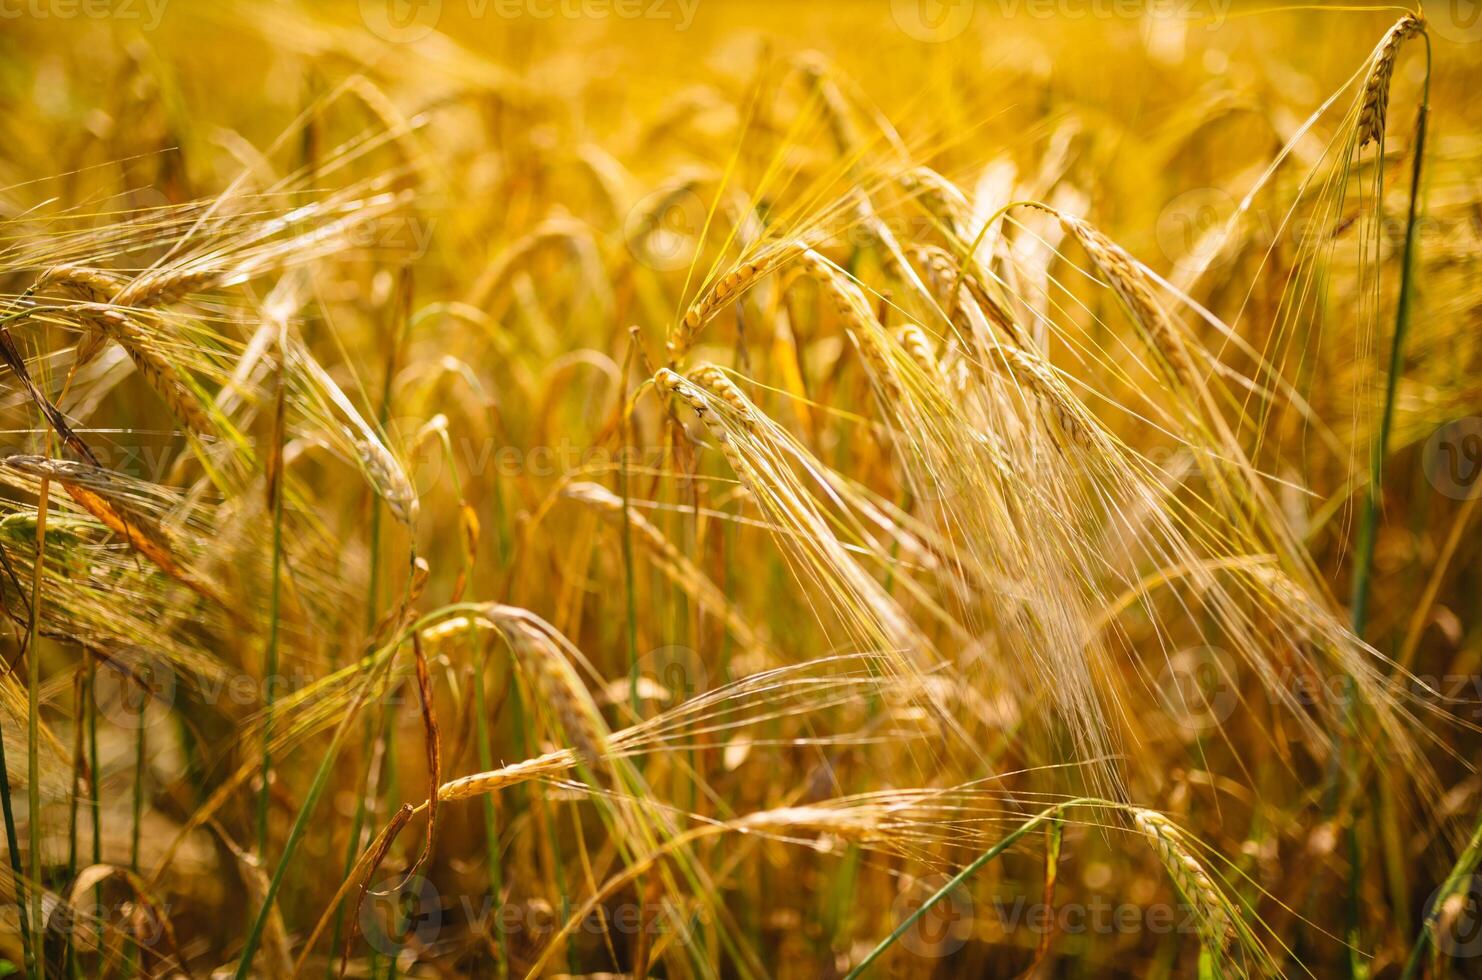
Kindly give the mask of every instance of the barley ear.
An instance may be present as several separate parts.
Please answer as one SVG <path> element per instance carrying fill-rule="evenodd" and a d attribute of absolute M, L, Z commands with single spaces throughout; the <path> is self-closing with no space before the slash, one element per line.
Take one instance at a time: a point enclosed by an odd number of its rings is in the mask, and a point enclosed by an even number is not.
<path fill-rule="evenodd" d="M 1383 143 L 1390 86 L 1399 49 L 1407 39 L 1425 34 L 1425 22 L 1413 14 L 1407 13 L 1396 22 L 1383 37 L 1374 52 L 1370 71 L 1365 82 L 1357 127 L 1358 145 L 1361 149 L 1370 142 Z"/>

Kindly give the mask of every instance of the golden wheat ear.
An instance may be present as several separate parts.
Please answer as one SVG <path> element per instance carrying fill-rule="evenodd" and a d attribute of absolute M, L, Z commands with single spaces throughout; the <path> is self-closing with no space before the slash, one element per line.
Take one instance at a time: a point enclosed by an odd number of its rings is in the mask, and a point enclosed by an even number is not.
<path fill-rule="evenodd" d="M 1371 142 L 1383 143 L 1388 106 L 1390 85 L 1399 51 L 1406 40 L 1424 35 L 1426 31 L 1425 20 L 1413 14 L 1406 14 L 1397 21 L 1382 38 L 1372 55 L 1371 66 L 1362 90 L 1357 128 L 1358 147 L 1362 147 Z"/>

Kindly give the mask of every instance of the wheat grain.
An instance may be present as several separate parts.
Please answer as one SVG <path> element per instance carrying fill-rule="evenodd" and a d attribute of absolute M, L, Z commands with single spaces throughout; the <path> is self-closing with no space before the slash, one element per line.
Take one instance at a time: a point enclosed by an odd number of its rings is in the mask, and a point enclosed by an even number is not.
<path fill-rule="evenodd" d="M 951 238 L 960 241 L 964 238 L 971 218 L 971 207 L 962 191 L 954 184 L 938 172 L 928 167 L 916 167 L 900 175 L 898 181 L 933 218 L 940 222 Z"/>
<path fill-rule="evenodd" d="M 945 385 L 946 377 L 936 356 L 933 343 L 921 327 L 912 322 L 895 329 L 895 336 L 897 341 L 910 358 L 925 375 Z"/>
<path fill-rule="evenodd" d="M 213 431 L 209 418 L 174 366 L 157 352 L 148 336 L 122 307 L 142 307 L 169 300 L 169 285 L 183 280 L 166 278 L 159 280 L 164 288 L 153 290 L 141 285 L 142 279 L 123 286 L 112 273 L 80 266 L 57 266 L 49 269 L 35 282 L 37 290 L 56 284 L 80 293 L 94 305 L 79 307 L 76 312 L 84 325 L 84 334 L 75 353 L 73 371 L 95 357 L 107 340 L 112 340 L 125 350 L 146 382 L 187 428 L 199 435 Z"/>
<path fill-rule="evenodd" d="M 238 277 L 233 272 L 208 268 L 191 268 L 187 266 L 142 275 L 129 283 L 114 296 L 114 305 L 136 308 L 146 308 L 170 304 L 192 293 L 204 291 L 227 280 Z"/>
<path fill-rule="evenodd" d="M 579 752 L 569 748 L 563 748 L 491 771 L 472 774 L 449 781 L 440 786 L 437 797 L 442 801 L 456 801 L 492 793 L 507 787 L 532 780 L 551 778 L 573 769 L 583 759 Z"/>
<path fill-rule="evenodd" d="M 51 267 L 36 279 L 33 290 L 40 293 L 53 284 L 69 288 L 92 302 L 110 303 L 124 284 L 121 277 L 107 271 L 83 266 L 62 265 Z"/>

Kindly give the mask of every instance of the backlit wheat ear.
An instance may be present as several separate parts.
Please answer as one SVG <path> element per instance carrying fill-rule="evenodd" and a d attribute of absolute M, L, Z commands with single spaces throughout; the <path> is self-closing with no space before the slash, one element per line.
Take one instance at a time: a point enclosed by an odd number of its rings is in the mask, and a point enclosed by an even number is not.
<path fill-rule="evenodd" d="M 898 604 L 842 545 L 824 513 L 790 467 L 796 461 L 811 471 L 812 477 L 827 482 L 829 495 L 839 494 L 843 484 L 826 476 L 818 463 L 789 441 L 736 389 L 727 396 L 712 392 L 666 368 L 655 374 L 656 386 L 686 403 L 714 437 L 728 464 L 779 530 L 778 537 L 798 557 L 799 565 L 818 575 L 827 596 L 837 602 L 841 617 L 852 629 L 858 629 L 860 645 L 927 662 L 934 655 L 931 643 L 916 627 Z M 702 370 L 700 375 L 715 383 L 717 372 Z M 908 674 L 913 669 L 908 658 L 901 663 Z M 744 413 L 737 419 L 731 410 L 740 407 Z M 716 406 L 726 405 L 724 418 Z M 732 384 L 720 374 L 725 386 Z"/>
<path fill-rule="evenodd" d="M 1214 883 L 1208 873 L 1183 843 L 1183 832 L 1162 814 L 1148 809 L 1133 809 L 1134 823 L 1147 839 L 1172 880 L 1184 897 L 1193 907 L 1201 940 L 1215 955 L 1223 952 L 1234 937 L 1235 931 L 1228 900 Z"/>
<path fill-rule="evenodd" d="M 398 521 L 410 528 L 415 527 L 419 506 L 419 500 L 415 489 L 401 464 L 378 439 L 356 439 L 355 444 L 358 458 L 369 481 L 386 503 L 389 510 Z"/>
<path fill-rule="evenodd" d="M 54 286 L 69 290 L 90 303 L 108 304 L 125 283 L 121 278 L 101 270 L 79 266 L 56 266 L 45 271 L 35 282 L 33 290 L 39 294 Z M 75 351 L 72 372 L 85 365 L 100 353 L 109 336 L 92 315 L 84 317 L 85 328 Z"/>
<path fill-rule="evenodd" d="M 473 774 L 446 782 L 439 787 L 438 798 L 444 802 L 461 800 L 493 793 L 505 788 L 532 780 L 552 778 L 570 771 L 580 760 L 577 752 L 566 747 L 495 770 Z"/>
<path fill-rule="evenodd" d="M 936 356 L 934 343 L 918 324 L 908 323 L 896 329 L 895 336 L 902 348 L 919 369 L 929 378 L 938 383 L 945 389 L 948 383 L 947 375 Z"/>
<path fill-rule="evenodd" d="M 1405 41 L 1425 33 L 1425 22 L 1413 14 L 1407 13 L 1397 21 L 1383 37 L 1374 51 L 1370 72 L 1365 82 L 1357 127 L 1358 145 L 1361 148 L 1371 142 L 1383 143 L 1391 81 L 1399 50 Z"/>
<path fill-rule="evenodd" d="M 801 240 L 790 240 L 769 246 L 753 258 L 738 265 L 726 273 L 693 303 L 670 332 L 666 344 L 671 366 L 677 365 L 683 360 L 699 331 L 727 304 L 736 298 L 764 275 L 783 265 L 807 247 Z"/>
<path fill-rule="evenodd" d="M 660 368 L 655 375 L 655 381 L 661 391 L 674 396 L 685 402 L 697 416 L 708 423 L 708 416 L 711 411 L 710 403 L 698 389 L 682 375 L 668 368 Z"/>
<path fill-rule="evenodd" d="M 860 139 L 846 101 L 836 82 L 828 75 L 826 65 L 822 58 L 806 56 L 799 58 L 799 72 L 813 88 L 820 100 L 837 149 L 842 154 L 849 154 L 858 146 Z"/>
<path fill-rule="evenodd" d="M 880 807 L 864 805 L 845 808 L 818 806 L 785 807 L 754 813 L 730 822 L 727 827 L 733 831 L 782 833 L 804 831 L 827 835 L 847 842 L 865 845 L 879 844 L 887 838 Z"/>
<path fill-rule="evenodd" d="M 183 267 L 144 275 L 132 281 L 117 294 L 113 301 L 116 305 L 140 308 L 168 305 L 192 293 L 203 291 L 237 277 L 237 273 L 220 269 Z"/>
<path fill-rule="evenodd" d="M 125 350 L 148 385 L 166 404 L 180 421 L 196 434 L 208 434 L 213 428 L 199 401 L 189 389 L 174 366 L 161 356 L 148 336 L 124 310 L 104 307 L 123 306 L 142 307 L 164 301 L 160 294 L 131 293 L 131 285 L 125 285 L 120 278 L 101 270 L 78 266 L 57 266 L 47 270 L 37 280 L 34 289 L 40 291 L 51 286 L 63 287 L 81 295 L 96 306 L 79 307 L 77 312 L 85 328 L 75 353 L 73 371 L 92 360 L 110 339 Z"/>
<path fill-rule="evenodd" d="M 364 477 L 377 494 L 384 499 L 392 516 L 409 528 L 415 527 L 420 506 L 415 486 L 401 463 L 324 368 L 298 341 L 288 344 L 286 355 L 296 381 L 324 418 L 323 436 L 332 440 L 336 450 L 354 458 Z"/>
<path fill-rule="evenodd" d="M 975 311 L 981 314 L 987 321 L 1015 344 L 1025 346 L 1020 330 L 1007 310 L 971 271 L 967 270 L 947 251 L 937 246 L 924 245 L 911 248 L 908 252 L 925 273 L 938 301 L 946 312 L 948 320 L 969 336 L 973 335 L 972 327 L 964 325 L 963 320 Z M 959 287 L 955 296 L 949 296 L 955 283 Z"/>
<path fill-rule="evenodd" d="M 888 355 L 882 346 L 880 334 L 883 329 L 876 319 L 862 290 L 830 262 L 814 250 L 808 249 L 802 255 L 802 264 L 819 283 L 833 301 L 835 309 L 862 355 L 871 367 L 876 378 L 895 399 L 901 398 L 900 380 L 891 368 Z"/>
<path fill-rule="evenodd" d="M 1147 275 L 1129 253 L 1083 219 L 1060 212 L 1053 212 L 1069 234 L 1073 236 L 1108 280 L 1110 284 L 1132 313 L 1135 321 L 1145 332 L 1148 343 L 1166 362 L 1182 383 L 1191 387 L 1196 387 L 1195 368 L 1186 346 L 1172 319 L 1155 296 Z"/>
<path fill-rule="evenodd" d="M 236 607 L 225 599 L 218 586 L 206 580 L 179 556 L 185 551 L 166 526 L 130 505 L 129 485 L 114 479 L 110 472 L 84 463 L 35 456 L 12 455 L 0 458 L 0 467 L 36 478 L 45 478 L 61 485 L 72 499 L 164 572 L 229 613 L 236 614 Z"/>
<path fill-rule="evenodd" d="M 595 764 L 606 755 L 605 725 L 599 710 L 568 657 L 569 643 L 548 623 L 526 610 L 490 603 L 484 609 L 484 615 L 497 625 L 534 681 L 541 698 L 553 711 L 572 747 L 586 764 Z"/>
<path fill-rule="evenodd" d="M 928 167 L 916 167 L 898 176 L 898 182 L 932 217 L 941 223 L 951 238 L 961 240 L 966 237 L 971 218 L 972 208 L 966 197 L 958 187 L 938 172 Z"/>
<path fill-rule="evenodd" d="M 728 463 L 749 489 L 755 492 L 755 474 L 747 462 L 737 451 L 723 423 L 716 418 L 710 402 L 703 390 L 683 376 L 666 368 L 661 368 L 655 375 L 655 382 L 660 390 L 678 398 L 687 404 L 716 440 Z M 748 420 L 747 428 L 752 424 Z"/>
<path fill-rule="evenodd" d="M 746 397 L 726 373 L 715 364 L 702 364 L 688 371 L 688 378 L 722 400 L 748 428 L 755 427 L 756 418 Z"/>
<path fill-rule="evenodd" d="M 808 248 L 801 253 L 801 264 L 818 281 L 832 300 L 840 316 L 851 329 L 861 329 L 873 315 L 863 291 L 831 262 L 815 250 Z"/>
<path fill-rule="evenodd" d="M 1104 454 L 1114 451 L 1111 441 L 1099 424 L 1067 385 L 1041 356 L 1013 346 L 998 345 L 991 350 L 998 365 L 1007 369 L 1013 380 L 1020 383 L 1034 395 L 1059 432 L 1074 446 Z"/>
<path fill-rule="evenodd" d="M 121 311 L 109 309 L 97 313 L 95 319 L 108 339 L 115 341 L 125 350 L 148 385 L 166 404 L 174 415 L 195 434 L 206 434 L 213 431 L 213 427 L 199 400 L 190 390 L 175 367 L 158 354 L 151 340 L 132 319 Z"/>
<path fill-rule="evenodd" d="M 34 291 L 41 292 L 54 285 L 70 289 L 90 301 L 100 303 L 111 302 L 113 298 L 124 285 L 124 279 L 114 274 L 102 270 L 81 266 L 63 265 L 49 268 L 37 279 L 33 287 Z"/>

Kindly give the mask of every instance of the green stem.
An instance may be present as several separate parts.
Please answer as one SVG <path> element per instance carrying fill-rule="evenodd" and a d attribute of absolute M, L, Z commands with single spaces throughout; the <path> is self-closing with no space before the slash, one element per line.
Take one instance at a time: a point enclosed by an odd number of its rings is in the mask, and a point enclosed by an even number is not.
<path fill-rule="evenodd" d="M 1399 290 L 1381 423 L 1371 457 L 1370 477 L 1359 533 L 1352 601 L 1352 626 L 1355 634 L 1362 638 L 1367 622 L 1372 565 L 1382 493 L 1383 468 L 1393 420 L 1398 384 L 1403 368 L 1404 344 L 1408 329 L 1412 300 L 1418 212 L 1429 107 L 1430 48 L 1428 35 L 1426 41 L 1427 66 L 1425 88 L 1417 118 L 1407 222 L 1402 254 Z"/>
<path fill-rule="evenodd" d="M 1422 959 L 1426 950 L 1431 942 L 1445 902 L 1457 889 L 1461 882 L 1472 873 L 1482 852 L 1482 819 L 1479 819 L 1471 838 L 1441 888 L 1437 891 L 1431 907 L 1426 916 L 1406 964 L 1401 980 L 1411 980 L 1418 975 Z"/>
<path fill-rule="evenodd" d="M 1351 625 L 1353 633 L 1362 640 L 1367 627 L 1373 563 L 1383 492 L 1383 472 L 1392 427 L 1399 380 L 1403 370 L 1405 341 L 1410 320 L 1416 246 L 1416 237 L 1428 119 L 1431 54 L 1429 35 L 1422 34 L 1426 47 L 1425 79 L 1416 124 L 1406 228 L 1401 260 L 1400 279 L 1381 421 L 1370 459 L 1370 476 L 1359 530 L 1351 607 Z M 1360 937 L 1360 906 L 1358 872 L 1361 857 L 1356 817 L 1350 815 L 1345 833 L 1350 857 L 1347 910 L 1350 976 L 1360 975 L 1363 966 L 1356 960 Z M 1355 687 L 1351 677 L 1344 680 L 1348 695 L 1344 709 L 1346 734 L 1352 734 Z M 1379 178 L 1378 220 L 1383 225 L 1382 171 Z M 1383 136 L 1379 138 L 1378 165 L 1382 168 Z M 1351 778 L 1353 768 L 1350 764 L 1345 774 Z M 1352 749 L 1345 749 L 1340 755 L 1349 756 Z"/>
<path fill-rule="evenodd" d="M 348 838 L 348 846 L 341 878 L 348 879 L 361 852 L 366 810 L 363 801 L 369 781 L 371 760 L 373 756 L 376 727 L 372 719 L 367 718 L 362 726 L 362 737 L 361 756 L 366 762 L 356 786 L 358 804 L 352 820 L 352 824 Z M 345 910 L 341 907 L 336 910 L 330 946 L 331 951 L 340 950 Z M 333 954 L 328 960 L 326 976 L 332 980 L 339 974 Z"/>
<path fill-rule="evenodd" d="M 80 671 L 74 674 L 74 717 L 72 771 L 68 812 L 68 857 L 66 879 L 69 885 L 76 880 L 78 868 L 79 844 L 79 807 L 81 796 L 81 774 L 85 761 L 83 738 L 83 705 L 89 694 L 86 687 L 86 677 Z M 66 971 L 69 976 L 78 976 L 78 970 L 75 953 L 75 919 L 68 924 L 65 941 Z"/>
<path fill-rule="evenodd" d="M 149 694 L 146 688 L 143 694 L 136 738 L 134 776 L 132 790 L 132 820 L 130 850 L 130 869 L 137 874 L 139 870 L 139 860 L 143 798 L 144 792 L 143 778 L 146 752 L 145 737 L 145 721 L 149 700 Z"/>

